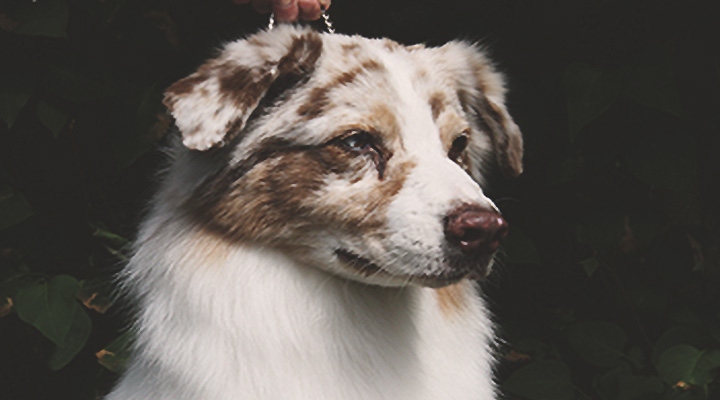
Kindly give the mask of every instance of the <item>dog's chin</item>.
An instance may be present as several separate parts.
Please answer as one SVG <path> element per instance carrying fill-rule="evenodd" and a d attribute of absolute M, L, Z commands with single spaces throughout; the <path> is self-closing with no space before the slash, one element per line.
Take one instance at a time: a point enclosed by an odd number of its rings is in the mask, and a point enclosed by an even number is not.
<path fill-rule="evenodd" d="M 385 286 L 400 286 L 415 285 L 433 288 L 440 288 L 454 284 L 464 279 L 481 280 L 487 276 L 490 270 L 491 259 L 472 262 L 444 262 L 443 268 L 434 273 L 395 273 L 378 265 L 370 260 L 345 249 L 339 249 L 334 252 L 341 263 L 350 268 L 350 272 L 345 275 L 355 280 L 372 284 L 379 284 Z"/>

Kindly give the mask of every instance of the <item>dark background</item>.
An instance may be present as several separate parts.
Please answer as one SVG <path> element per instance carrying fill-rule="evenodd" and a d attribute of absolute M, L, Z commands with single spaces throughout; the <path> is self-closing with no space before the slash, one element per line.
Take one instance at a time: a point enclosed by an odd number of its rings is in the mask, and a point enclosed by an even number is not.
<path fill-rule="evenodd" d="M 500 262 L 484 289 L 499 326 L 498 379 L 508 399 L 563 400 L 720 399 L 720 199 L 717 188 L 720 181 L 720 56 L 720 31 L 709 1 L 633 0 L 582 0 L 370 1 L 336 0 L 329 11 L 339 33 L 392 38 L 406 44 L 422 42 L 436 45 L 455 38 L 482 40 L 509 77 L 509 107 L 526 140 L 525 174 L 515 181 L 494 181 L 491 192 L 512 226 Z M 4 399 L 96 398 L 109 389 L 125 358 L 127 316 L 121 305 L 111 302 L 112 274 L 118 271 L 154 183 L 153 173 L 162 160 L 156 146 L 171 123 L 160 103 L 164 87 L 190 73 L 222 43 L 265 27 L 268 18 L 228 0 L 1 0 L 0 11 L 0 396 Z"/>

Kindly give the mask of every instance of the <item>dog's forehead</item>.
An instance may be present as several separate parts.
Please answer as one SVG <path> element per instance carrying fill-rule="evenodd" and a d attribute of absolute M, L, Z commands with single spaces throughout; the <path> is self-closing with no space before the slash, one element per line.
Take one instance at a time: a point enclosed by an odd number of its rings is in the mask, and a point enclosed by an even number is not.
<path fill-rule="evenodd" d="M 458 96 L 457 72 L 462 59 L 455 59 L 455 65 L 447 61 L 449 54 L 446 48 L 429 48 L 421 45 L 404 46 L 387 39 L 371 39 L 355 36 L 324 35 L 323 53 L 319 60 L 313 77 L 296 97 L 303 103 L 296 111 L 304 123 L 326 126 L 328 120 L 342 128 L 343 124 L 360 124 L 390 136 L 395 136 L 413 131 L 416 135 L 430 127 L 437 135 L 436 125 L 452 125 L 463 126 L 468 124 L 461 121 L 462 109 Z"/>

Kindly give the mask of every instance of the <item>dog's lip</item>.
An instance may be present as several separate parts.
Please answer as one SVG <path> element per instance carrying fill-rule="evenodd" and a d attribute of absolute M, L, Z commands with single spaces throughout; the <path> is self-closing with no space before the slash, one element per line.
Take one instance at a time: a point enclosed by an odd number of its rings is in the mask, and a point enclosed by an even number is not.
<path fill-rule="evenodd" d="M 348 250 L 342 249 L 336 249 L 335 252 L 339 259 L 359 272 L 365 276 L 368 276 L 376 274 L 382 271 L 382 268 L 381 268 L 369 260 L 358 255 Z"/>
<path fill-rule="evenodd" d="M 434 274 L 413 274 L 405 276 L 408 282 L 414 282 L 425 286 L 438 288 L 456 283 L 470 275 L 472 271 L 466 270 L 449 270 Z M 335 252 L 339 259 L 359 272 L 364 276 L 372 276 L 383 273 L 390 274 L 384 269 L 371 261 L 351 251 L 344 249 L 337 249 Z M 395 276 L 398 278 L 403 278 L 403 276 Z"/>

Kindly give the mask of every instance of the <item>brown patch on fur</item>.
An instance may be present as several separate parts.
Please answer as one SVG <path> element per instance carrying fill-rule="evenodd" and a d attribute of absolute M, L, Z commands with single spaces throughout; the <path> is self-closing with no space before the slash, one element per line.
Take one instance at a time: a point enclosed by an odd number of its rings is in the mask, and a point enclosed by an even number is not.
<path fill-rule="evenodd" d="M 444 111 L 445 107 L 445 94 L 437 92 L 430 96 L 429 103 L 431 108 L 432 116 L 433 120 L 437 120 L 438 116 Z"/>
<path fill-rule="evenodd" d="M 450 150 L 453 141 L 461 134 L 469 131 L 469 123 L 455 112 L 449 111 L 439 117 L 436 122 L 440 132 L 440 138 L 446 152 Z"/>
<path fill-rule="evenodd" d="M 209 265 L 222 265 L 230 253 L 231 249 L 231 245 L 223 237 L 218 235 L 214 231 L 202 228 L 198 228 L 192 235 L 189 246 L 193 249 L 187 252 L 191 257 L 197 258 L 197 263 L 203 263 Z"/>
<path fill-rule="evenodd" d="M 462 282 L 434 290 L 440 311 L 444 316 L 450 318 L 461 314 L 467 306 L 467 282 L 461 281 Z"/>
<path fill-rule="evenodd" d="M 230 100 L 238 107 L 244 108 L 249 107 L 262 96 L 269 85 L 272 78 L 267 71 L 260 71 L 256 68 L 251 68 L 244 66 L 237 66 L 231 71 L 220 75 L 219 80 L 220 85 L 219 89 L 224 98 Z"/>
<path fill-rule="evenodd" d="M 387 50 L 392 51 L 396 51 L 401 49 L 405 47 L 400 44 L 400 43 L 393 41 L 389 39 L 385 39 L 384 41 L 383 39 L 383 45 Z"/>
<path fill-rule="evenodd" d="M 320 221 L 325 221 L 333 226 L 339 227 L 356 232 L 373 232 L 378 235 L 382 235 L 382 229 L 386 223 L 386 210 L 392 200 L 402 188 L 408 176 L 416 164 L 411 159 L 395 163 L 389 163 L 385 179 L 376 181 L 375 185 L 372 190 L 360 190 L 350 196 L 337 195 L 331 192 L 325 192 L 316 200 L 314 213 Z M 348 180 L 352 181 L 359 176 L 358 182 L 370 178 L 359 171 Z M 348 201 L 349 197 L 353 201 Z"/>
<path fill-rule="evenodd" d="M 255 152 L 255 157 L 239 169 L 225 169 L 211 177 L 198 187 L 193 196 L 185 205 L 189 213 L 207 229 L 234 240 L 249 240 L 276 245 L 280 243 L 297 245 L 311 239 L 307 232 L 330 229 L 355 231 L 362 230 L 379 230 L 385 223 L 385 211 L 391 200 L 400 190 L 414 165 L 412 161 L 389 163 L 385 172 L 386 179 L 371 181 L 372 191 L 364 184 L 342 195 L 324 190 L 330 177 L 358 183 L 371 178 L 366 172 L 371 160 L 366 156 L 354 154 L 332 142 L 319 146 L 294 146 L 283 143 L 268 142 Z"/>
<path fill-rule="evenodd" d="M 372 107 L 371 112 L 367 119 L 369 124 L 369 129 L 378 131 L 387 142 L 387 146 L 394 147 L 398 147 L 402 145 L 399 141 L 401 129 L 400 124 L 394 112 L 390 108 L 390 106 L 383 104 L 377 104 Z"/>
<path fill-rule="evenodd" d="M 335 88 L 342 86 L 348 85 L 355 81 L 360 74 L 383 70 L 384 68 L 380 63 L 374 60 L 366 60 L 356 67 L 348 71 L 345 71 L 335 77 L 327 84 L 323 86 L 314 88 L 311 91 L 307 101 L 298 108 L 297 114 L 307 121 L 318 117 L 326 110 L 329 105 L 329 93 Z"/>
<path fill-rule="evenodd" d="M 311 91 L 307 102 L 300 106 L 297 111 L 298 115 L 306 120 L 310 120 L 319 116 L 323 111 L 329 102 L 328 95 L 330 88 L 326 87 L 316 87 Z"/>
<path fill-rule="evenodd" d="M 200 67 L 197 72 L 169 87 L 163 102 L 171 112 L 177 101 L 187 95 L 196 91 L 201 94 L 208 91 L 197 86 L 208 80 L 217 79 L 221 98 L 217 101 L 215 113 L 216 118 L 225 107 L 232 107 L 238 110 L 236 119 L 226 121 L 226 134 L 224 140 L 217 140 L 213 145 L 220 147 L 231 139 L 242 129 L 252 113 L 302 81 L 309 79 L 322 52 L 322 40 L 318 33 L 310 32 L 294 38 L 285 55 L 275 62 L 269 61 L 262 65 L 237 65 L 229 60 L 221 58 L 212 60 Z M 182 132 L 185 138 L 196 136 L 198 131 Z"/>
<path fill-rule="evenodd" d="M 197 84 L 207 80 L 210 77 L 204 74 L 196 73 L 176 82 L 167 89 L 162 103 L 167 107 L 169 111 L 172 111 L 177 98 L 192 92 Z"/>
<path fill-rule="evenodd" d="M 300 75 L 310 75 L 322 51 L 322 41 L 316 33 L 309 33 L 294 39 L 287 53 L 276 63 L 268 63 L 260 68 L 251 68 L 244 66 L 237 66 L 231 71 L 220 74 L 220 92 L 228 99 L 234 101 L 237 106 L 247 108 L 254 107 L 268 90 L 271 84 L 281 78 L 287 78 L 289 74 L 296 78 L 293 82 L 300 79 Z"/>
<path fill-rule="evenodd" d="M 344 44 L 340 46 L 345 54 L 358 52 L 360 48 L 360 45 L 356 43 L 351 43 L 347 44 Z"/>

